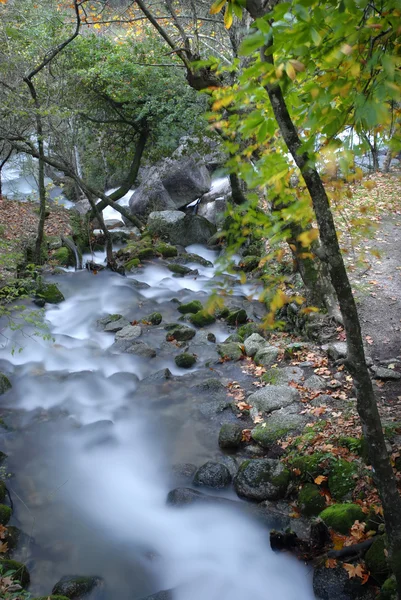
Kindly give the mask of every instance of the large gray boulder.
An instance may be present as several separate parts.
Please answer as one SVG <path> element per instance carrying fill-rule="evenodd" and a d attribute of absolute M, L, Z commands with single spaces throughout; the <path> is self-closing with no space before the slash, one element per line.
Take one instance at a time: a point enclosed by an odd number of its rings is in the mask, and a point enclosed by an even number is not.
<path fill-rule="evenodd" d="M 153 174 L 137 188 L 130 198 L 129 203 L 129 207 L 130 213 L 146 220 L 150 213 L 154 211 L 176 210 L 176 206 L 157 174 Z"/>
<path fill-rule="evenodd" d="M 187 215 L 180 211 L 156 211 L 149 214 L 148 225 L 148 229 L 151 234 L 169 242 L 174 245 L 179 244 L 185 246 L 193 244 L 204 244 L 216 231 L 216 227 L 204 218 L 197 215 Z"/>
<path fill-rule="evenodd" d="M 269 413 L 290 405 L 300 401 L 300 396 L 297 390 L 289 386 L 272 385 L 259 389 L 248 397 L 247 402 L 251 405 L 255 407 L 260 411 L 264 413 Z"/>
<path fill-rule="evenodd" d="M 268 500 L 275 500 L 284 497 L 290 480 L 290 473 L 279 460 L 269 459 L 257 459 L 253 460 L 247 460 L 242 463 L 234 480 L 234 488 L 239 496 L 259 501 Z"/>

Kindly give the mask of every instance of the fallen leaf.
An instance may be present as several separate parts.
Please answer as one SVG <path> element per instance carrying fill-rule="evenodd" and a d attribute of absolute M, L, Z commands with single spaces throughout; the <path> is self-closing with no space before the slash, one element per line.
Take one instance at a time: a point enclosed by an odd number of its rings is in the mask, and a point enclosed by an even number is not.
<path fill-rule="evenodd" d="M 318 485 L 319 485 L 328 479 L 327 476 L 319 475 L 314 479 L 314 483 Z"/>
<path fill-rule="evenodd" d="M 325 564 L 326 568 L 334 569 L 337 565 L 338 564 L 336 559 L 332 558 L 328 558 L 327 560 L 326 558 Z"/>

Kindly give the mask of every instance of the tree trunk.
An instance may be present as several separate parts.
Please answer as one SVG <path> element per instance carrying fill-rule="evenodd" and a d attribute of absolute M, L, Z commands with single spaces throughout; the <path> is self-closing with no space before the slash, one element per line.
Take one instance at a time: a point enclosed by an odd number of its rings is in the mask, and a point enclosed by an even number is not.
<path fill-rule="evenodd" d="M 99 210 L 94 198 L 91 194 L 87 194 L 88 200 L 96 217 L 103 232 L 106 240 L 106 255 L 107 265 L 111 270 L 116 271 L 116 264 L 113 253 L 112 240 L 110 233 L 107 228 L 104 221 L 102 211 Z"/>
<path fill-rule="evenodd" d="M 38 177 L 39 199 L 39 220 L 36 240 L 35 245 L 35 263 L 39 265 L 42 261 L 42 246 L 44 238 L 44 229 L 46 214 L 46 200 L 45 177 L 45 160 L 43 134 L 43 126 L 40 111 L 41 109 L 39 99 L 37 95 L 35 87 L 31 79 L 27 77 L 24 80 L 28 87 L 35 108 L 36 134 L 38 149 Z"/>
<path fill-rule="evenodd" d="M 392 159 L 392 152 L 391 148 L 388 148 L 384 161 L 383 166 L 383 171 L 384 173 L 388 173 L 389 172 Z"/>
<path fill-rule="evenodd" d="M 241 188 L 241 183 L 239 177 L 234 173 L 230 173 L 229 177 L 230 181 L 231 188 L 232 194 L 232 199 L 234 204 L 239 205 L 244 204 L 247 200 Z"/>
<path fill-rule="evenodd" d="M 2 171 L 4 167 L 10 158 L 12 154 L 13 151 L 12 148 L 11 148 L 4 159 L 1 161 L 0 166 L 0 199 L 2 196 Z"/>
<path fill-rule="evenodd" d="M 363 433 L 368 445 L 370 462 L 373 468 L 375 481 L 383 504 L 384 516 L 389 543 L 389 555 L 391 566 L 396 578 L 399 597 L 401 596 L 401 497 L 397 488 L 397 482 L 388 455 L 374 392 L 365 358 L 363 343 L 358 313 L 339 245 L 336 230 L 327 195 L 319 174 L 315 168 L 311 167 L 308 155 L 302 151 L 302 143 L 288 111 L 281 88 L 278 83 L 266 87 L 275 117 L 284 140 L 303 177 L 311 197 L 319 229 L 323 252 L 327 261 L 333 286 L 338 298 L 347 337 L 347 367 L 353 377 L 357 393 L 357 408 L 362 424 Z M 261 60 L 274 64 L 272 53 L 273 39 L 268 47 L 264 47 L 261 52 Z"/>

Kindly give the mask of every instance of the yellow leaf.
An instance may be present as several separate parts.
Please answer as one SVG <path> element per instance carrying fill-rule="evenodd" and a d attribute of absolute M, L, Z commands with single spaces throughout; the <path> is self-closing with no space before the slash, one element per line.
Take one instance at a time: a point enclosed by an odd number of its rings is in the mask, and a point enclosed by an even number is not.
<path fill-rule="evenodd" d="M 231 27 L 233 20 L 233 12 L 232 5 L 230 2 L 225 9 L 224 18 L 224 23 L 226 28 L 228 29 Z"/>
<path fill-rule="evenodd" d="M 235 96 L 234 94 L 230 94 L 228 95 L 223 97 L 217 100 L 213 103 L 212 109 L 215 111 L 219 110 L 220 108 L 228 106 L 233 100 L 234 100 Z"/>
<path fill-rule="evenodd" d="M 305 70 L 305 65 L 300 61 L 296 59 L 290 59 L 289 62 L 294 68 L 296 72 L 301 72 Z"/>
<path fill-rule="evenodd" d="M 285 68 L 287 74 L 289 78 L 293 81 L 295 80 L 296 76 L 296 71 L 294 67 L 291 63 L 292 62 L 287 62 Z"/>
<path fill-rule="evenodd" d="M 313 228 L 310 229 L 301 233 L 297 238 L 303 247 L 309 247 L 313 241 L 317 239 L 319 237 L 319 233 L 317 229 Z"/>
<path fill-rule="evenodd" d="M 226 3 L 227 0 L 215 0 L 217 1 L 213 3 L 210 9 L 210 14 L 214 15 L 215 14 L 219 13 L 223 7 Z"/>
<path fill-rule="evenodd" d="M 314 479 L 314 483 L 318 485 L 320 485 L 320 484 L 328 479 L 327 476 L 319 475 Z"/>

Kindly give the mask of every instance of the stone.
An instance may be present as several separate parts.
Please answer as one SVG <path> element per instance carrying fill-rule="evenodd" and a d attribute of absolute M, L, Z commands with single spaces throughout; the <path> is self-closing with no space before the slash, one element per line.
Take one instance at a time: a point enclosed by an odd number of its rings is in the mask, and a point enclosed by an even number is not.
<path fill-rule="evenodd" d="M 307 420 L 304 415 L 290 413 L 285 410 L 287 409 L 282 409 L 273 412 L 266 422 L 259 424 L 251 431 L 252 439 L 265 448 L 269 448 L 280 439 L 284 438 L 289 434 L 303 429 L 307 422 Z"/>
<path fill-rule="evenodd" d="M 143 357 L 148 358 L 153 358 L 157 355 L 156 350 L 144 342 L 136 340 L 132 344 L 130 341 L 130 345 L 124 350 L 125 353 Z"/>
<path fill-rule="evenodd" d="M 386 555 L 387 551 L 386 536 L 379 536 L 374 539 L 372 544 L 366 553 L 364 558 L 367 569 L 371 574 L 375 581 L 384 582 L 390 573 L 388 561 Z"/>
<path fill-rule="evenodd" d="M 290 474 L 280 461 L 272 459 L 253 459 L 244 461 L 240 467 L 234 479 L 234 486 L 235 490 L 240 497 L 245 497 L 256 501 L 271 500 L 276 500 L 285 496 L 290 480 Z"/>
<path fill-rule="evenodd" d="M 371 369 L 374 374 L 374 378 L 376 379 L 385 380 L 400 380 L 401 378 L 401 373 L 394 370 L 383 367 L 372 366 Z"/>
<path fill-rule="evenodd" d="M 196 362 L 196 357 L 192 354 L 187 353 L 183 353 L 178 355 L 175 357 L 175 362 L 178 367 L 183 368 L 191 368 Z"/>
<path fill-rule="evenodd" d="M 190 322 L 194 325 L 198 327 L 202 327 L 213 324 L 216 320 L 214 316 L 203 310 L 191 315 L 189 318 Z"/>
<path fill-rule="evenodd" d="M 148 229 L 152 236 L 157 236 L 175 245 L 179 244 L 183 246 L 188 246 L 194 244 L 205 244 L 211 236 L 215 233 L 216 229 L 214 225 L 202 217 L 192 214 L 186 214 L 180 211 L 157 211 L 150 213 L 148 221 Z"/>
<path fill-rule="evenodd" d="M 177 208 L 183 207 L 197 199 L 210 190 L 211 184 L 211 180 L 209 172 L 200 155 L 193 152 L 190 156 L 179 156 L 165 159 L 161 164 L 156 166 L 157 172 L 167 192 Z"/>
<path fill-rule="evenodd" d="M 234 342 L 228 342 L 230 343 L 217 344 L 217 350 L 218 354 L 224 359 L 227 359 L 237 361 L 241 359 L 243 355 L 242 349 L 240 345 Z"/>
<path fill-rule="evenodd" d="M 338 360 L 344 358 L 346 358 L 347 354 L 347 346 L 346 342 L 336 342 L 328 345 L 327 352 L 328 356 L 334 360 Z"/>
<path fill-rule="evenodd" d="M 232 478 L 229 470 L 224 464 L 210 461 L 208 461 L 197 470 L 194 477 L 193 483 L 198 486 L 204 486 L 212 488 L 224 488 L 230 485 Z"/>
<path fill-rule="evenodd" d="M 296 402 L 300 401 L 300 396 L 298 391 L 292 387 L 271 385 L 261 388 L 252 394 L 247 399 L 247 403 L 255 407 L 261 412 L 268 413 L 290 405 Z"/>
<path fill-rule="evenodd" d="M 234 449 L 239 447 L 241 443 L 242 439 L 242 428 L 239 424 L 235 423 L 227 423 L 222 425 L 219 434 L 218 442 L 220 447 L 224 449 Z"/>
<path fill-rule="evenodd" d="M 38 289 L 36 293 L 36 297 L 43 300 L 47 303 L 53 304 L 57 304 L 65 300 L 64 296 L 55 283 L 43 283 Z"/>
<path fill-rule="evenodd" d="M 262 380 L 267 383 L 271 385 L 278 386 L 289 383 L 293 381 L 298 383 L 301 382 L 304 374 L 301 368 L 294 366 L 279 368 L 276 367 L 272 368 L 267 371 L 262 376 Z"/>
<path fill-rule="evenodd" d="M 129 212 L 134 215 L 145 220 L 153 211 L 160 211 L 175 210 L 177 207 L 160 179 L 157 175 L 155 175 L 139 186 L 132 195 L 129 200 Z"/>
<path fill-rule="evenodd" d="M 326 505 L 325 498 L 320 494 L 320 490 L 318 486 L 310 483 L 306 483 L 300 491 L 298 495 L 298 505 L 300 510 L 303 515 L 308 516 L 315 516 L 322 512 Z"/>
<path fill-rule="evenodd" d="M 327 386 L 327 382 L 322 378 L 317 375 L 312 375 L 307 379 L 303 385 L 308 389 L 313 390 L 322 390 L 326 388 Z"/>
<path fill-rule="evenodd" d="M 196 334 L 195 330 L 187 326 L 181 325 L 176 325 L 173 329 L 169 330 L 166 337 L 167 341 L 171 341 L 173 338 L 177 341 L 188 341 L 194 338 Z"/>
<path fill-rule="evenodd" d="M 292 359 L 296 353 L 300 352 L 307 349 L 311 347 L 311 343 L 299 342 L 294 342 L 289 344 L 285 347 L 284 354 L 284 358 L 288 359 Z"/>
<path fill-rule="evenodd" d="M 200 311 L 203 310 L 203 306 L 201 302 L 198 300 L 194 300 L 190 302 L 185 304 L 181 304 L 177 309 L 180 313 L 185 314 L 195 314 Z"/>
<path fill-rule="evenodd" d="M 202 257 L 198 255 L 193 253 L 189 253 L 185 252 L 184 254 L 180 254 L 175 260 L 175 262 L 182 264 L 193 263 L 197 263 L 205 267 L 213 267 L 213 263 Z"/>
<path fill-rule="evenodd" d="M 153 325 L 159 325 L 162 321 L 162 314 L 158 312 L 154 312 L 144 318 L 144 321 Z"/>
<path fill-rule="evenodd" d="M 5 482 L 2 480 L 0 480 L 0 503 L 4 503 L 5 500 L 7 495 L 7 490 Z"/>
<path fill-rule="evenodd" d="M 106 332 L 110 332 L 115 333 L 119 331 L 128 325 L 130 325 L 129 321 L 123 317 L 117 320 L 113 321 L 112 321 L 105 325 L 104 330 Z"/>
<path fill-rule="evenodd" d="M 97 321 L 97 326 L 104 328 L 104 327 L 113 322 L 120 320 L 124 318 L 121 314 L 110 314 L 104 317 L 103 317 Z"/>
<path fill-rule="evenodd" d="M 356 520 L 361 522 L 364 521 L 364 514 L 360 506 L 353 504 L 335 504 L 328 507 L 320 513 L 320 517 L 325 523 L 329 527 L 343 534 L 348 534 L 352 526 Z"/>
<path fill-rule="evenodd" d="M 319 566 L 314 570 L 313 577 L 313 590 L 317 600 L 350 600 L 357 597 L 361 587 L 361 580 L 357 578 L 350 579 L 346 571 L 341 564 L 333 568 L 327 568 L 324 566 Z"/>
<path fill-rule="evenodd" d="M 244 339 L 244 344 L 245 352 L 247 356 L 252 357 L 258 352 L 268 345 L 266 341 L 262 336 L 257 333 L 253 333 Z"/>
<path fill-rule="evenodd" d="M 256 333 L 260 333 L 261 329 L 261 326 L 256 323 L 252 322 L 250 322 L 245 324 L 238 328 L 237 333 L 242 339 L 243 341 L 245 340 L 253 334 Z"/>
<path fill-rule="evenodd" d="M 275 346 L 265 346 L 258 351 L 255 355 L 254 359 L 256 363 L 260 365 L 269 367 L 276 362 L 278 357 L 279 351 Z"/>
<path fill-rule="evenodd" d="M 247 322 L 247 314 L 245 310 L 243 309 L 239 309 L 231 312 L 229 314 L 226 318 L 227 325 L 236 326 L 243 324 Z"/>
<path fill-rule="evenodd" d="M 8 571 L 12 571 L 11 579 L 15 582 L 17 582 L 24 588 L 28 588 L 30 581 L 30 577 L 29 572 L 26 566 L 22 563 L 12 560 L 0 560 L 0 569 L 4 572 Z"/>
<path fill-rule="evenodd" d="M 12 509 L 8 506 L 4 504 L 0 504 L 0 525 L 7 525 L 12 515 Z"/>
<path fill-rule="evenodd" d="M 173 263 L 175 264 L 171 264 L 167 265 L 167 268 L 173 273 L 178 276 L 193 275 L 197 275 L 198 271 L 197 270 L 193 270 L 185 266 L 178 264 Z"/>
<path fill-rule="evenodd" d="M 163 590 L 156 593 L 141 599 L 142 600 L 173 600 L 173 594 L 171 590 Z"/>
<path fill-rule="evenodd" d="M 177 477 L 183 479 L 187 479 L 192 481 L 195 474 L 197 470 L 197 467 L 191 463 L 180 463 L 173 465 L 172 470 L 173 474 Z"/>
<path fill-rule="evenodd" d="M 115 337 L 116 341 L 119 340 L 134 340 L 142 335 L 142 331 L 141 327 L 137 325 L 132 326 L 134 325 L 129 324 L 119 331 L 117 332 Z"/>
<path fill-rule="evenodd" d="M 59 581 L 52 589 L 52 595 L 58 595 L 65 596 L 71 600 L 83 600 L 90 594 L 95 594 L 95 598 L 102 595 L 102 591 L 104 590 L 104 581 L 100 577 L 92 576 L 72 576 L 68 575 L 63 577 Z"/>
<path fill-rule="evenodd" d="M 2 373 L 0 373 L 0 395 L 4 394 L 7 391 L 12 387 L 8 377 Z"/>
<path fill-rule="evenodd" d="M 157 253 L 161 254 L 163 258 L 172 258 L 177 256 L 178 252 L 176 247 L 170 244 L 164 243 L 162 242 L 155 245 L 155 249 Z"/>

